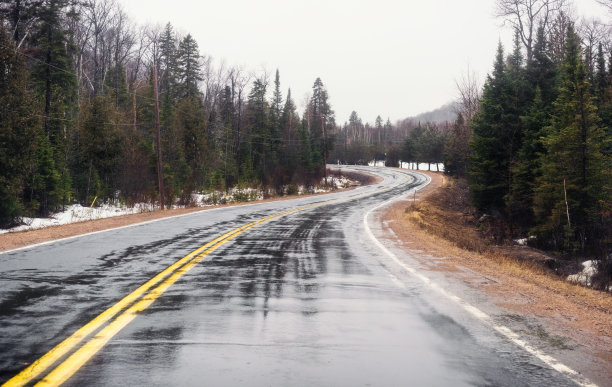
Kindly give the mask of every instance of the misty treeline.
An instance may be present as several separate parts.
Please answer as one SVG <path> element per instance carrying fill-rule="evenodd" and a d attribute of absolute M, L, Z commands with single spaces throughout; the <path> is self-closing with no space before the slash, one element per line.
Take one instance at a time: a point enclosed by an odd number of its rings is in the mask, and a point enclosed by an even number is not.
<path fill-rule="evenodd" d="M 398 121 L 394 126 L 388 118 L 385 123 L 379 115 L 376 119 L 374 125 L 362 121 L 354 110 L 350 116 L 348 122 L 338 128 L 335 138 L 335 145 L 330 160 L 346 164 L 366 164 L 372 161 L 384 161 L 386 166 L 399 167 L 400 161 L 413 163 L 418 168 L 419 163 L 435 164 L 441 163 L 443 159 L 443 148 L 451 126 L 447 123 L 422 123 L 416 119 L 410 118 Z"/>
<path fill-rule="evenodd" d="M 516 27 L 514 46 L 507 53 L 499 44 L 493 68 L 481 91 L 469 76 L 460 83 L 462 108 L 449 136 L 445 154 L 446 172 L 454 176 L 467 177 L 474 206 L 482 213 L 503 221 L 504 227 L 500 232 L 510 237 L 527 236 L 538 246 L 568 253 L 581 253 L 604 258 L 609 255 L 612 242 L 612 48 L 610 26 L 596 20 L 575 20 L 564 11 L 566 2 L 557 0 L 497 0 L 499 15 Z"/>
<path fill-rule="evenodd" d="M 45 216 L 67 204 L 78 202 L 87 205 L 107 200 L 154 201 L 158 196 L 153 67 L 157 68 L 158 77 L 164 192 L 168 202 L 188 203 L 194 190 L 226 190 L 236 186 L 267 187 L 280 192 L 295 184 L 311 184 L 323 177 L 326 148 L 331 149 L 336 125 L 326 89 L 319 78 L 315 81 L 304 113 L 299 115 L 290 91 L 282 91 L 278 70 L 273 77 L 264 72 L 252 73 L 240 67 L 213 64 L 212 58 L 203 55 L 191 34 L 181 35 L 171 26 L 139 26 L 131 22 L 119 5 L 111 0 L 0 0 L 0 225 L 9 225 L 26 215 Z"/>

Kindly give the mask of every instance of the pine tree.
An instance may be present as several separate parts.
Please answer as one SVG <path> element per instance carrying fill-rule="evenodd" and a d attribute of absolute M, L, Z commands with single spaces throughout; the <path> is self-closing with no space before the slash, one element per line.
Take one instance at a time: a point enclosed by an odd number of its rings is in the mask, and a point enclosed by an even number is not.
<path fill-rule="evenodd" d="M 193 97 L 182 99 L 177 107 L 180 112 L 176 117 L 176 124 L 177 132 L 182 135 L 182 144 L 184 148 L 183 154 L 187 165 L 191 174 L 185 183 L 184 194 L 189 194 L 197 189 L 201 189 L 204 187 L 207 173 L 209 171 L 210 159 L 206 135 L 206 121 L 203 107 L 200 100 Z M 188 201 L 187 197 L 183 198 Z"/>
<path fill-rule="evenodd" d="M 469 145 L 470 137 L 470 131 L 469 127 L 465 122 L 463 115 L 459 113 L 456 120 L 453 124 L 452 129 L 445 141 L 443 153 L 444 173 L 450 176 L 459 177 L 461 178 L 466 176 L 468 169 L 468 162 L 470 155 L 470 149 Z"/>
<path fill-rule="evenodd" d="M 203 80 L 201 72 L 200 54 L 197 43 L 189 33 L 180 43 L 178 49 L 176 58 L 177 68 L 177 73 L 179 93 L 179 98 L 190 97 L 197 97 L 201 95 L 198 86 L 199 82 Z"/>
<path fill-rule="evenodd" d="M 296 143 L 298 139 L 297 129 L 300 123 L 299 117 L 296 111 L 296 107 L 291 95 L 291 91 L 289 88 L 280 121 L 280 129 L 282 133 L 282 142 L 281 155 L 279 158 L 279 162 L 284 165 L 287 165 L 290 171 L 294 171 L 296 168 Z"/>
<path fill-rule="evenodd" d="M 246 167 L 252 167 L 256 177 L 263 182 L 268 176 L 270 164 L 275 156 L 271 154 L 269 111 L 269 106 L 266 98 L 267 84 L 265 80 L 261 79 L 256 79 L 253 84 L 251 91 L 249 95 L 247 104 L 249 140 L 249 157 L 251 164 Z"/>
<path fill-rule="evenodd" d="M 177 65 L 177 41 L 171 24 L 167 23 L 165 27 L 159 43 L 160 47 L 159 86 L 159 90 L 160 94 L 164 95 L 168 102 L 174 102 L 175 98 L 178 72 Z"/>
<path fill-rule="evenodd" d="M 535 182 L 540 177 L 540 161 L 545 152 L 544 146 L 541 139 L 544 135 L 544 128 L 550 124 L 550 108 L 545 105 L 542 96 L 541 90 L 538 86 L 534 101 L 528 113 L 521 118 L 523 125 L 523 142 L 512 171 L 513 179 L 507 199 L 508 211 L 514 215 L 521 232 L 534 226 L 535 220 L 533 211 Z"/>
<path fill-rule="evenodd" d="M 511 161 L 509 156 L 508 145 L 512 140 L 511 136 L 513 125 L 507 125 L 511 120 L 508 114 L 511 101 L 511 86 L 507 78 L 504 62 L 503 49 L 500 42 L 498 48 L 493 73 L 487 78 L 482 95 L 480 112 L 475 116 L 473 124 L 473 138 L 471 144 L 473 152 L 470 171 L 470 186 L 473 202 L 477 209 L 484 212 L 495 210 L 502 212 L 505 206 L 504 198 L 508 191 L 508 173 Z"/>
<path fill-rule="evenodd" d="M 47 140 L 40 143 L 43 148 L 49 147 L 53 162 L 45 165 L 45 171 L 40 173 L 48 176 L 57 175 L 59 179 L 50 178 L 46 180 L 46 189 L 54 194 L 41 202 L 40 214 L 46 214 L 64 204 L 70 199 L 70 174 L 67 168 L 69 138 L 75 129 L 73 123 L 77 113 L 77 87 L 76 78 L 72 70 L 72 61 L 67 49 L 71 45 L 63 28 L 63 16 L 69 4 L 69 0 L 49 0 L 42 3 L 36 10 L 39 22 L 32 36 L 32 43 L 36 44 L 38 57 L 33 67 L 32 81 L 43 102 L 44 117 L 43 122 L 44 130 Z M 53 167 L 54 171 L 46 170 Z"/>
<path fill-rule="evenodd" d="M 282 96 L 280 89 L 280 81 L 279 72 L 277 68 L 276 72 L 274 84 L 274 91 L 272 100 L 271 104 L 270 117 L 270 121 L 273 131 L 280 133 L 280 129 L 279 126 L 282 113 L 282 107 L 283 103 Z"/>
<path fill-rule="evenodd" d="M 81 172 L 86 175 L 78 179 L 83 185 L 75 187 L 78 199 L 85 203 L 91 202 L 95 196 L 102 198 L 113 198 L 119 184 L 119 169 L 121 165 L 124 136 L 121 126 L 122 122 L 113 100 L 106 96 L 95 96 L 84 111 L 80 136 L 82 143 L 86 171 Z"/>
<path fill-rule="evenodd" d="M 280 124 L 282 113 L 282 94 L 280 90 L 280 82 L 279 71 L 276 70 L 274 85 L 274 90 L 270 110 L 270 148 L 271 164 L 278 167 L 274 169 L 282 170 L 286 166 L 278 165 L 278 158 L 281 151 L 281 139 L 282 141 Z M 274 172 L 274 176 L 284 174 L 284 172 Z M 277 186 L 283 185 L 282 183 L 278 183 Z"/>
<path fill-rule="evenodd" d="M 554 101 L 556 99 L 558 87 L 556 83 L 557 73 L 557 68 L 549 55 L 549 46 L 544 29 L 540 26 L 537 31 L 536 41 L 534 46 L 532 59 L 527 63 L 526 72 L 526 79 L 533 89 L 535 98 L 535 88 L 540 89 L 542 103 L 544 107 L 551 108 Z"/>
<path fill-rule="evenodd" d="M 12 223 L 28 209 L 33 204 L 27 202 L 30 195 L 26 192 L 27 180 L 35 171 L 38 140 L 42 135 L 40 123 L 33 103 L 34 97 L 27 87 L 28 82 L 25 64 L 22 57 L 0 23 L 0 104 L 2 108 L 0 112 L 0 225 L 4 226 Z M 38 210 L 38 205 L 34 204 L 34 210 Z"/>
<path fill-rule="evenodd" d="M 547 127 L 544 142 L 546 153 L 542 158 L 542 176 L 538 179 L 535 198 L 535 211 L 539 224 L 534 231 L 542 238 L 552 240 L 554 247 L 570 250 L 577 249 L 595 251 L 602 235 L 602 212 L 611 208 L 610 175 L 610 156 L 604 155 L 603 150 L 609 140 L 606 136 L 596 113 L 584 64 L 581 57 L 578 38 L 571 25 L 567 32 L 565 59 L 562 65 L 562 72 L 558 98 L 555 102 L 551 126 Z"/>
<path fill-rule="evenodd" d="M 331 134 L 335 126 L 334 113 L 328 101 L 328 93 L 319 77 L 314 82 L 312 89 L 313 89 L 312 97 L 310 101 L 310 109 L 311 115 L 309 133 L 312 143 L 312 157 L 314 165 L 317 165 L 320 171 L 322 177 L 325 168 L 324 161 L 325 155 L 332 149 L 331 138 Z"/>

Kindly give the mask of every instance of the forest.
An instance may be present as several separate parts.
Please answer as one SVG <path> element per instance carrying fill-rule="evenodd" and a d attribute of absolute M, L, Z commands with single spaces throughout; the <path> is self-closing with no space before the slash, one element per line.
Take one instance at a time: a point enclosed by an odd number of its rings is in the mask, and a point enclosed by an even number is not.
<path fill-rule="evenodd" d="M 612 243 L 612 53 L 610 26 L 596 19 L 577 20 L 564 10 L 565 1 L 542 0 L 529 2 L 497 0 L 498 10 L 515 28 L 514 44 L 508 52 L 499 44 L 492 70 L 481 90 L 470 81 L 461 83 L 462 108 L 447 140 L 444 155 L 447 175 L 467 178 L 473 204 L 479 212 L 500 220 L 503 226 L 500 232 L 508 237 L 529 237 L 530 244 L 569 255 L 578 254 L 606 259 L 610 254 Z M 539 14 L 517 4 L 547 5 Z M 612 3 L 603 1 L 609 7 L 612 13 Z"/>
<path fill-rule="evenodd" d="M 160 197 L 160 182 L 166 202 L 188 205 L 193 192 L 230 189 L 234 187 L 268 187 L 282 195 L 291 184 L 311 185 L 325 175 L 325 160 L 334 163 L 365 164 L 374 159 L 387 160 L 387 165 L 397 166 L 402 142 L 414 125 L 410 120 L 393 125 L 378 118 L 374 127 L 362 123 L 355 111 L 344 126 L 337 126 L 327 90 L 321 79 L 315 79 L 303 112 L 298 112 L 290 89 L 282 90 L 279 70 L 272 76 L 265 71 L 254 72 L 242 67 L 229 67 L 202 53 L 191 34 L 181 34 L 169 23 L 164 26 L 139 26 L 132 22 L 119 5 L 113 0 L 1 0 L 0 5 L 0 63 L 1 67 L 0 98 L 3 107 L 0 119 L 0 226 L 9 226 L 18 222 L 22 216 L 47 216 L 69 204 L 77 202 L 86 205 L 107 201 L 154 202 Z M 157 103 L 159 112 L 161 169 L 157 164 L 155 77 L 158 87 Z M 424 162 L 442 159 L 437 145 L 437 151 L 412 152 Z M 442 138 L 435 126 L 418 127 L 425 139 Z"/>
<path fill-rule="evenodd" d="M 0 107 L 0 224 L 5 226 L 18 222 L 23 215 L 47 216 L 67 204 L 78 202 L 88 206 L 94 201 L 117 200 L 132 202 L 157 200 L 161 181 L 167 203 L 189 204 L 192 192 L 210 189 L 227 189 L 237 186 L 267 186 L 282 192 L 289 184 L 310 184 L 323 176 L 326 153 L 333 145 L 335 123 L 326 88 L 320 78 L 314 81 L 305 113 L 299 115 L 290 90 L 283 93 L 278 70 L 272 80 L 266 72 L 255 73 L 240 67 L 215 66 L 211 57 L 202 54 L 194 37 L 177 33 L 173 26 L 136 26 L 116 2 L 108 0 L 71 1 L 67 0 L 0 1 Z M 161 168 L 157 164 L 155 78 L 158 86 Z"/>

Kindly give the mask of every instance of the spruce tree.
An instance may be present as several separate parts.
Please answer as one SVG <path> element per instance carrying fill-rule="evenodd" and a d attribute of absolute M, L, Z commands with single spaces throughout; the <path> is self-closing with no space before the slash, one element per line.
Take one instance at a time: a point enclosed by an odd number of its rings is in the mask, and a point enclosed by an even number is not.
<path fill-rule="evenodd" d="M 197 189 L 201 189 L 204 187 L 207 173 L 210 169 L 209 167 L 211 158 L 209 152 L 206 135 L 206 121 L 203 107 L 200 100 L 193 97 L 182 99 L 177 107 L 180 112 L 176 117 L 176 121 L 175 125 L 177 132 L 182 135 L 182 144 L 184 148 L 183 154 L 187 165 L 191 174 L 185 183 L 183 191 L 185 195 L 189 194 Z"/>
<path fill-rule="evenodd" d="M 550 122 L 549 109 L 543 102 L 541 89 L 537 87 L 534 102 L 526 115 L 521 118 L 523 126 L 523 142 L 518 154 L 517 161 L 513 164 L 512 171 L 513 179 L 507 199 L 508 211 L 513 214 L 520 233 L 534 226 L 535 222 L 533 207 L 535 183 L 540 175 L 540 162 L 545 150 L 541 139 L 544 135 L 544 129 Z"/>
<path fill-rule="evenodd" d="M 470 171 L 470 186 L 473 202 L 476 208 L 481 212 L 496 211 L 503 211 L 505 205 L 504 198 L 508 191 L 508 173 L 511 163 L 511 159 L 508 155 L 512 129 L 514 124 L 509 116 L 511 100 L 511 86 L 507 78 L 502 45 L 499 43 L 493 73 L 487 77 L 484 87 L 481 102 L 481 111 L 474 117 L 473 128 L 473 135 L 471 146 L 473 152 Z"/>
<path fill-rule="evenodd" d="M 271 153 L 269 113 L 269 106 L 266 98 L 267 84 L 265 80 L 261 79 L 256 79 L 253 83 L 251 91 L 249 95 L 247 104 L 249 140 L 249 157 L 251 164 L 244 165 L 248 168 L 253 168 L 256 177 L 261 181 L 268 177 L 269 167 L 273 157 Z M 251 172 L 244 170 L 245 175 Z"/>
<path fill-rule="evenodd" d="M 37 47 L 36 54 L 36 60 L 33 64 L 32 82 L 43 104 L 43 128 L 48 141 L 42 141 L 41 146 L 50 148 L 53 167 L 46 165 L 44 171 L 39 171 L 44 175 L 57 175 L 60 179 L 46 179 L 47 184 L 57 184 L 46 188 L 53 194 L 41 202 L 40 214 L 46 214 L 69 201 L 71 196 L 70 173 L 67 168 L 69 140 L 75 128 L 74 124 L 78 109 L 77 96 L 77 85 L 76 78 L 73 72 L 73 65 L 69 50 L 73 43 L 68 40 L 64 27 L 63 18 L 68 9 L 69 0 L 54 0 L 42 2 L 36 9 L 36 14 L 38 21 L 32 33 L 31 44 Z M 51 167 L 55 171 L 46 171 Z"/>
<path fill-rule="evenodd" d="M 602 236 L 602 215 L 604 210 L 609 210 L 611 205 L 610 178 L 610 156 L 603 153 L 608 140 L 596 112 L 579 46 L 579 39 L 571 25 L 567 32 L 565 58 L 562 64 L 562 72 L 558 98 L 555 102 L 551 126 L 547 127 L 544 142 L 546 152 L 542 158 L 542 174 L 538 180 L 535 197 L 535 213 L 539 224 L 534 231 L 543 239 L 552 240 L 554 247 L 569 250 L 595 251 Z"/>
<path fill-rule="evenodd" d="M 34 97 L 27 86 L 28 82 L 26 66 L 23 58 L 0 23 L 0 104 L 2 108 L 0 112 L 0 226 L 5 226 L 15 222 L 18 217 L 28 213 L 28 209 L 32 207 L 37 211 L 38 205 L 32 205 L 30 196 L 26 190 L 26 186 L 31 184 L 31 178 L 37 167 L 36 157 L 38 152 L 38 139 L 44 136 L 39 118 L 34 103 Z"/>
<path fill-rule="evenodd" d="M 328 93 L 321 79 L 317 78 L 314 83 L 312 89 L 313 90 L 310 105 L 311 118 L 310 119 L 310 135 L 312 143 L 312 158 L 314 165 L 318 166 L 322 177 L 325 168 L 324 161 L 324 157 L 331 149 L 331 134 L 335 126 L 334 113 L 328 101 Z"/>
<path fill-rule="evenodd" d="M 176 58 L 177 68 L 177 73 L 179 93 L 179 98 L 188 97 L 196 97 L 200 96 L 200 93 L 198 85 L 203 79 L 201 72 L 200 56 L 197 42 L 193 38 L 189 33 L 180 43 L 178 49 Z"/>

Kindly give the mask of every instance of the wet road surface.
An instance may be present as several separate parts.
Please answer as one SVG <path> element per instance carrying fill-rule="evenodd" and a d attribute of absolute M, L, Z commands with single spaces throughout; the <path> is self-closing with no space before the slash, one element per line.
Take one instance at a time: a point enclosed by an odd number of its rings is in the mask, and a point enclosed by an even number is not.
<path fill-rule="evenodd" d="M 340 193 L 205 211 L 0 255 L 0 382 L 6 382 L 108 308 L 187 254 L 225 233 L 271 215 L 315 203 L 319 204 L 251 227 L 220 246 L 187 271 L 78 367 L 65 385 L 251 385 L 417 385 L 421 386 L 504 385 L 576 385 L 568 379 L 435 292 L 386 257 L 365 233 L 364 215 L 375 207 L 427 183 L 423 174 L 379 168 L 351 167 L 369 171 L 385 178 L 381 183 Z M 38 376 L 26 380 L 29 385 L 41 380 L 71 353 L 92 338 L 91 334 Z"/>

